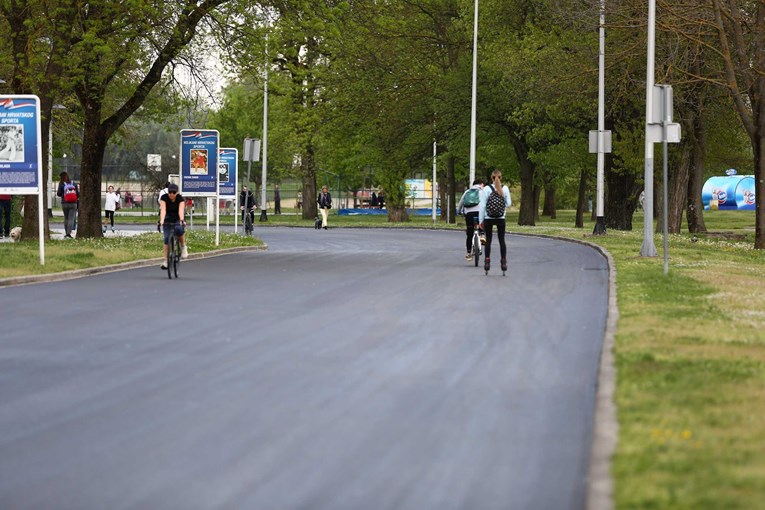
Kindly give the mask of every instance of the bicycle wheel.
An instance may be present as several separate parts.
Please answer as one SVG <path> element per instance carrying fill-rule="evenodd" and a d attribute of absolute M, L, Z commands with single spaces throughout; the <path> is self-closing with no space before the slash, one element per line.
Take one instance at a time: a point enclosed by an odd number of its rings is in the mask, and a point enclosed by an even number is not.
<path fill-rule="evenodd" d="M 166 261 L 167 268 L 168 278 L 172 279 L 173 272 L 175 271 L 175 248 L 177 241 L 175 235 L 171 235 L 168 243 L 167 262 Z"/>
<path fill-rule="evenodd" d="M 181 257 L 182 248 L 177 240 L 176 240 L 174 253 L 174 257 L 173 271 L 175 278 L 178 278 L 179 268 Z"/>
<path fill-rule="evenodd" d="M 245 232 L 247 235 L 251 235 L 253 231 L 253 226 L 252 219 L 249 213 L 245 215 Z"/>
<path fill-rule="evenodd" d="M 478 267 L 481 250 L 480 241 L 478 236 L 474 234 L 473 240 L 472 253 L 475 266 Z"/>

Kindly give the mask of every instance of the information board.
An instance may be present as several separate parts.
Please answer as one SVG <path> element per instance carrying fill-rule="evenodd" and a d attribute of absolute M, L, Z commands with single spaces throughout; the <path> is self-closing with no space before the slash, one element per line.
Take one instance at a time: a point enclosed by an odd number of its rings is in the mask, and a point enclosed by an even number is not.
<path fill-rule="evenodd" d="M 221 148 L 219 151 L 219 162 L 218 166 L 219 182 L 219 196 L 223 198 L 236 198 L 237 194 L 236 186 L 238 171 L 238 150 L 234 148 Z"/>
<path fill-rule="evenodd" d="M 202 196 L 211 197 L 217 195 L 218 158 L 219 133 L 215 130 L 181 130 L 181 165 L 180 172 L 181 181 L 180 192 L 187 197 Z"/>
<path fill-rule="evenodd" d="M 20 95 L 12 96 L 0 95 L 0 194 L 19 194 L 28 195 L 40 193 L 42 180 L 41 151 L 40 105 L 38 96 L 28 95 Z"/>

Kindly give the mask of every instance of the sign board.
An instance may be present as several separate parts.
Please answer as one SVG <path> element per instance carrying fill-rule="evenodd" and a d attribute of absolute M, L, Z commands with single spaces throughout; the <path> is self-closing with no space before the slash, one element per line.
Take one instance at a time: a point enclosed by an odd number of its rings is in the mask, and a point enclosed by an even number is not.
<path fill-rule="evenodd" d="M 243 160 L 249 162 L 258 162 L 260 159 L 260 140 L 255 138 L 245 138 L 244 143 Z"/>
<path fill-rule="evenodd" d="M 42 158 L 40 116 L 40 105 L 38 96 L 28 95 L 20 95 L 10 96 L 0 95 L 0 194 L 11 194 L 29 195 L 41 193 L 42 185 Z"/>
<path fill-rule="evenodd" d="M 181 166 L 180 171 L 181 181 L 180 190 L 183 195 L 188 197 L 201 196 L 216 196 L 217 192 L 219 134 L 217 130 L 191 130 L 187 129 L 181 131 Z"/>
<path fill-rule="evenodd" d="M 612 153 L 612 134 L 610 130 L 599 131 L 595 130 L 591 130 L 589 133 L 589 153 Z"/>
<path fill-rule="evenodd" d="M 147 154 L 147 167 L 149 171 L 160 172 L 161 170 L 161 154 Z"/>
<path fill-rule="evenodd" d="M 219 162 L 218 166 L 219 182 L 219 196 L 222 198 L 236 198 L 237 194 L 236 186 L 237 178 L 238 150 L 234 148 L 221 148 L 219 151 Z"/>

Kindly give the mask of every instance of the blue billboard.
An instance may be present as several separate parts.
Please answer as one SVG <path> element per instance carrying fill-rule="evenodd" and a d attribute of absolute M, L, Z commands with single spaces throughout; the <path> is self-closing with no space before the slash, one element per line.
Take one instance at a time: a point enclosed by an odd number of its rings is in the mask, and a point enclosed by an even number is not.
<path fill-rule="evenodd" d="M 238 150 L 234 148 L 221 148 L 219 151 L 219 162 L 218 166 L 219 182 L 219 196 L 225 198 L 236 198 L 237 194 L 236 184 L 237 178 Z"/>
<path fill-rule="evenodd" d="M 4 194 L 37 194 L 40 190 L 42 170 L 41 164 L 40 111 L 39 100 L 38 96 L 26 95 L 8 96 L 0 95 L 0 191 Z"/>
<path fill-rule="evenodd" d="M 188 130 L 181 130 L 181 152 L 180 185 L 181 193 L 186 196 L 216 196 L 217 190 L 219 133 L 215 130 Z"/>

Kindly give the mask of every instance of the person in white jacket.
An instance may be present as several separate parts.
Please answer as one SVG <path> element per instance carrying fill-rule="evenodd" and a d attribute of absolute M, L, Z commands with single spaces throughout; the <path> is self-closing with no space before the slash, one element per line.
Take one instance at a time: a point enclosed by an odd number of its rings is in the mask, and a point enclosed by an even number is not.
<path fill-rule="evenodd" d="M 120 195 L 119 188 L 115 193 L 114 187 L 110 185 L 106 194 L 104 207 L 105 213 L 102 231 L 105 233 L 110 222 L 111 231 L 114 232 L 114 214 L 117 209 L 120 199 Z"/>
<path fill-rule="evenodd" d="M 481 193 L 481 199 L 479 215 L 479 224 L 486 236 L 484 269 L 487 274 L 490 269 L 490 257 L 493 229 L 496 226 L 500 248 L 501 262 L 501 268 L 504 274 L 507 269 L 507 251 L 505 241 L 505 232 L 506 222 L 505 218 L 506 210 L 511 204 L 510 192 L 507 186 L 502 184 L 501 180 L 502 176 L 500 170 L 494 170 L 491 176 L 491 184 L 484 187 Z M 500 198 L 492 197 L 493 192 Z"/>

